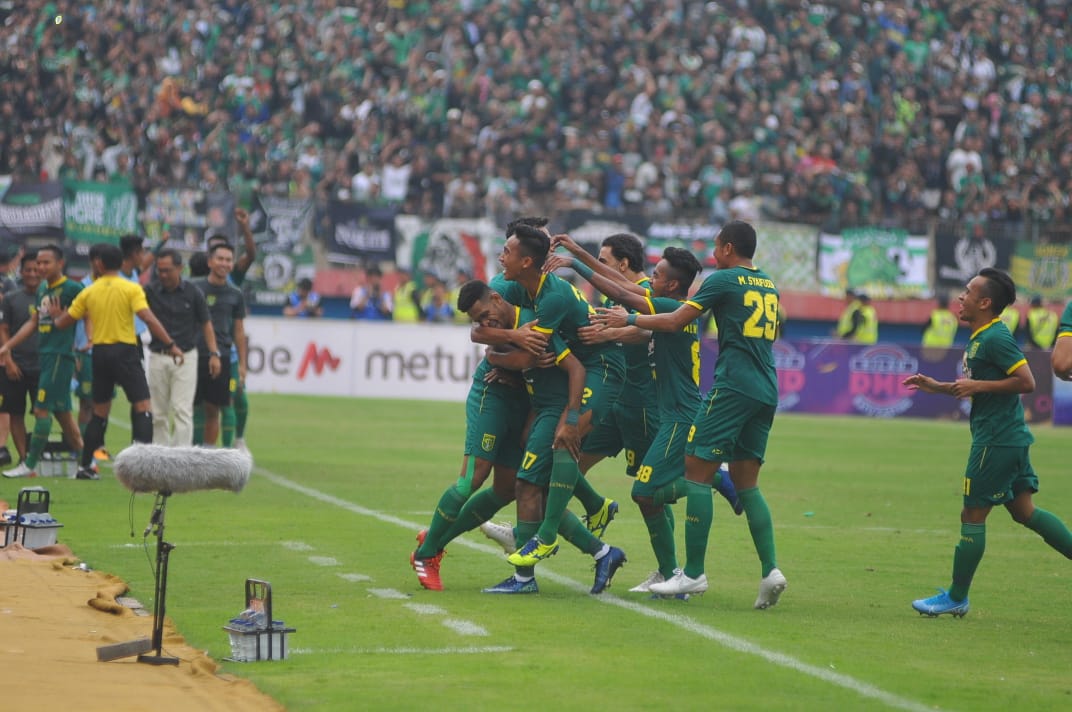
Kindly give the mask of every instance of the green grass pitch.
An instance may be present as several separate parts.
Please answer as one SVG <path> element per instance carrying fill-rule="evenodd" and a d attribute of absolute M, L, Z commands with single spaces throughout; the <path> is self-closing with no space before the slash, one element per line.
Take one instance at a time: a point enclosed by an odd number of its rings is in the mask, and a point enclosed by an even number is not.
<path fill-rule="evenodd" d="M 622 459 L 602 462 L 590 475 L 597 488 L 623 505 L 605 539 L 625 549 L 629 560 L 606 595 L 590 597 L 591 559 L 568 548 L 539 568 L 540 595 L 504 598 L 479 593 L 511 571 L 499 550 L 476 531 L 451 545 L 443 562 L 444 592 L 423 591 L 407 563 L 417 529 L 424 527 L 442 491 L 459 473 L 464 424 L 462 404 L 253 395 L 247 440 L 256 458 L 255 472 L 243 493 L 199 492 L 169 499 L 165 538 L 175 545 L 170 564 L 167 612 L 190 643 L 222 660 L 230 653 L 224 624 L 241 610 L 246 577 L 271 581 L 277 618 L 298 629 L 288 640 L 293 652 L 286 662 L 226 663 L 227 671 L 247 677 L 292 710 L 557 708 L 562 710 L 633 709 L 954 710 L 1061 709 L 1072 705 L 1070 563 L 999 510 L 989 520 L 986 554 L 971 592 L 972 611 L 965 619 L 919 617 L 908 604 L 949 582 L 952 551 L 959 535 L 960 485 L 970 439 L 965 423 L 778 416 L 761 482 L 775 521 L 779 564 L 790 582 L 780 605 L 767 611 L 752 610 L 760 572 L 745 522 L 718 497 L 707 562 L 711 591 L 690 601 L 652 601 L 626 590 L 655 568 L 644 526 L 632 502 Z M 90 567 L 122 576 L 145 606 L 152 606 L 154 538 L 142 539 L 153 497 L 138 494 L 128 517 L 129 496 L 107 468 L 101 481 L 39 480 L 50 489 L 61 537 Z M 1035 502 L 1072 522 L 1072 484 L 1067 467 L 1067 432 L 1039 426 L 1032 454 L 1043 487 Z M 129 440 L 129 428 L 114 420 L 107 437 L 114 453 Z M 682 562 L 684 504 L 675 506 Z M 14 502 L 19 484 L 7 483 L 0 496 Z M 514 520 L 512 506 L 500 518 Z"/>

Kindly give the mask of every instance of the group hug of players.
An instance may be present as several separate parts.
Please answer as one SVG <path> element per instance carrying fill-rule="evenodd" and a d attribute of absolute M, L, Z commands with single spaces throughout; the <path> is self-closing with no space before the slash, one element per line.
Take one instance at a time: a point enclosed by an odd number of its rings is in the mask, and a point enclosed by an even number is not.
<path fill-rule="evenodd" d="M 644 253 L 639 238 L 624 233 L 604 239 L 598 261 L 566 235 L 550 235 L 545 218 L 521 218 L 508 225 L 498 273 L 489 283 L 473 280 L 460 289 L 457 307 L 473 320 L 472 341 L 488 345 L 486 356 L 476 370 L 466 405 L 466 439 L 461 476 L 441 496 L 429 527 L 417 535 L 419 545 L 409 559 L 423 588 L 442 590 L 441 563 L 447 543 L 476 526 L 502 546 L 515 573 L 484 593 L 537 593 L 535 565 L 558 552 L 560 537 L 595 559 L 594 595 L 604 591 L 626 560 L 625 552 L 601 540 L 619 505 L 595 491 L 585 475 L 597 461 L 624 451 L 632 492 L 648 530 L 657 569 L 630 591 L 680 598 L 707 590 L 704 561 L 713 513 L 712 488 L 722 493 L 737 514 L 745 512 L 761 564 L 761 584 L 755 608 L 774 606 L 787 584 L 776 564 L 771 514 L 758 488 L 758 476 L 777 402 L 777 384 L 771 347 L 777 331 L 778 291 L 769 277 L 751 264 L 757 238 L 751 225 L 737 220 L 724 226 L 715 242 L 716 269 L 693 296 L 688 295 L 701 266 L 691 251 L 667 247 L 650 278 L 643 273 Z M 720 354 L 715 371 L 715 386 L 702 398 L 699 389 L 699 317 L 711 308 L 718 327 Z M 686 565 L 678 567 L 671 504 L 687 496 Z M 570 267 L 607 298 L 598 310 L 572 284 L 554 273 Z M 494 514 L 516 499 L 517 522 L 515 527 L 490 523 Z M 574 497 L 585 510 L 584 522 L 566 507 Z M 491 474 L 492 487 L 481 488 Z"/>

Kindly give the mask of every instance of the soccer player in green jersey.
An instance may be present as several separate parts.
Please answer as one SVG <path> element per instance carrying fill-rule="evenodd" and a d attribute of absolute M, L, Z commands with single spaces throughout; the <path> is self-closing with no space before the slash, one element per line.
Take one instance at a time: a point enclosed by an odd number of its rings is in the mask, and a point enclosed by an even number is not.
<path fill-rule="evenodd" d="M 913 601 L 912 607 L 921 614 L 933 617 L 946 613 L 962 618 L 969 610 L 968 590 L 985 550 L 986 519 L 994 505 L 1002 504 L 1015 521 L 1038 533 L 1049 545 L 1068 558 L 1072 558 L 1072 533 L 1058 517 L 1033 505 L 1033 494 L 1038 491 L 1038 480 L 1029 459 L 1029 448 L 1034 439 L 1026 423 L 1020 395 L 1034 391 L 1035 379 L 1017 342 L 998 316 L 1016 299 L 1015 284 L 1006 272 L 986 267 L 970 280 L 958 299 L 961 306 L 960 318 L 972 331 L 963 359 L 964 378 L 944 383 L 919 373 L 903 380 L 907 388 L 971 399 L 970 427 L 972 440 L 964 481 L 960 540 L 954 551 L 951 586 L 934 596 Z"/>
<path fill-rule="evenodd" d="M 777 381 L 772 348 L 776 335 L 779 292 L 771 279 L 751 263 L 756 249 L 756 232 L 750 224 L 737 220 L 726 223 L 716 238 L 714 256 L 717 270 L 705 279 L 698 292 L 670 313 L 626 315 L 619 311 L 607 311 L 596 320 L 611 326 L 631 324 L 654 331 L 678 332 L 710 308 L 718 326 L 719 355 L 715 367 L 714 385 L 702 400 L 687 436 L 685 466 L 687 497 L 685 538 L 687 564 L 666 581 L 649 585 L 652 593 L 667 595 L 705 592 L 709 586 L 703 570 L 713 514 L 711 488 L 722 462 L 730 462 L 730 475 L 738 492 L 761 566 L 761 579 L 755 608 L 764 609 L 776 604 L 787 585 L 785 577 L 777 567 L 772 517 L 757 482 L 777 404 Z"/>
<path fill-rule="evenodd" d="M 1064 310 L 1059 325 L 1056 339 L 1051 356 L 1051 364 L 1054 374 L 1062 380 L 1072 380 L 1072 301 L 1069 301 Z"/>
<path fill-rule="evenodd" d="M 529 409 L 528 397 L 518 378 L 517 383 L 492 366 L 485 357 L 475 370 L 466 403 L 466 432 L 461 473 L 457 481 L 445 490 L 437 505 L 429 527 L 418 534 L 419 547 L 411 554 L 411 564 L 422 586 L 430 590 L 442 590 L 440 567 L 444 548 L 453 539 L 487 521 L 503 507 L 514 500 L 516 474 L 522 459 L 522 435 Z M 462 286 L 457 303 L 458 310 L 468 314 L 471 320 L 485 328 L 508 332 L 522 329 L 522 310 L 507 303 L 482 282 L 474 281 Z M 542 351 L 547 337 L 526 329 L 533 337 L 536 351 Z M 491 489 L 479 490 L 492 472 L 493 482 Z M 524 343 L 516 338 L 514 343 Z"/>
<path fill-rule="evenodd" d="M 658 567 L 645 581 L 629 590 L 635 592 L 649 592 L 651 584 L 665 581 L 674 575 L 677 563 L 673 532 L 673 516 L 669 506 L 684 490 L 684 472 L 685 440 L 700 401 L 699 386 L 699 322 L 697 317 L 677 332 L 653 332 L 651 337 L 657 407 L 660 427 L 638 470 L 632 490 L 633 499 L 641 510 Z M 650 289 L 603 273 L 593 273 L 583 264 L 574 268 L 611 300 L 639 314 L 673 313 L 681 306 L 701 266 L 690 251 L 669 246 L 654 270 Z M 615 312 L 628 321 L 628 312 L 620 309 Z"/>
<path fill-rule="evenodd" d="M 544 499 L 550 486 L 554 464 L 553 445 L 564 416 L 563 412 L 571 391 L 585 382 L 585 368 L 557 334 L 551 334 L 547 352 L 535 357 L 531 352 L 518 350 L 507 352 L 492 350 L 488 355 L 489 362 L 499 367 L 523 372 L 526 389 L 531 400 L 532 416 L 528 425 L 524 454 L 518 474 L 518 526 L 490 538 L 518 549 L 531 539 L 541 525 L 540 517 Z M 608 587 L 616 571 L 626 562 L 623 550 L 605 544 L 573 514 L 566 509 L 561 516 L 558 534 L 582 551 L 595 559 L 595 579 L 590 593 L 599 594 Z M 484 589 L 484 593 L 507 594 L 538 593 L 533 564 L 515 564 L 515 573 L 495 586 Z M 515 309 L 521 313 L 518 322 L 533 314 L 518 307 L 513 307 L 497 294 L 486 288 L 490 294 L 488 301 L 493 307 Z M 501 288 L 505 284 L 498 276 L 491 284 Z M 463 287 L 462 296 L 469 287 Z"/>
<path fill-rule="evenodd" d="M 33 406 L 35 421 L 27 454 L 19 466 L 2 474 L 8 477 L 35 477 L 38 462 L 48 442 L 53 413 L 61 426 L 66 443 L 74 450 L 82 451 L 82 439 L 77 422 L 72 414 L 71 383 L 75 368 L 74 330 L 55 328 L 52 315 L 54 305 L 64 309 L 68 308 L 83 288 L 82 284 L 66 278 L 63 273 L 65 261 L 62 250 L 58 246 L 49 244 L 39 249 L 37 255 L 37 271 L 41 278 L 36 295 L 36 307 L 31 317 L 0 350 L 0 361 L 14 348 L 36 331 L 40 374 Z"/>
<path fill-rule="evenodd" d="M 558 550 L 557 534 L 563 514 L 581 475 L 577 462 L 580 456 L 582 438 L 609 413 L 621 390 L 625 372 L 624 358 L 617 344 L 586 345 L 579 337 L 578 330 L 590 324 L 589 315 L 595 313 L 582 294 L 568 283 L 555 275 L 541 272 L 549 252 L 550 238 L 546 231 L 523 224 L 515 224 L 500 256 L 504 279 L 512 283 L 504 296 L 509 302 L 534 310 L 538 323 L 534 328 L 549 334 L 557 333 L 586 369 L 584 384 L 571 384 L 567 405 L 555 434 L 553 464 L 542 522 L 536 534 L 507 559 L 516 566 L 531 566 L 554 554 Z M 521 496 L 526 483 L 519 479 L 518 492 L 519 521 L 532 512 L 522 512 L 530 498 Z"/>

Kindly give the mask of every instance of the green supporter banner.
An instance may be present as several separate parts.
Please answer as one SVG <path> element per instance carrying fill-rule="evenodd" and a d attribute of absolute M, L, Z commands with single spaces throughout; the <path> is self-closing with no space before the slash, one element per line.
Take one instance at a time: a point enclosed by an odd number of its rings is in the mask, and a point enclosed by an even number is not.
<path fill-rule="evenodd" d="M 126 181 L 110 182 L 97 182 L 65 180 L 63 184 L 65 230 L 67 239 L 73 243 L 77 255 L 86 257 L 90 245 L 101 242 L 118 244 L 121 236 L 127 234 L 138 234 L 137 198 L 130 183 Z"/>
<path fill-rule="evenodd" d="M 841 234 L 822 233 L 819 238 L 818 263 L 819 282 L 824 293 L 840 295 L 847 289 L 853 289 L 878 298 L 909 298 L 929 296 L 931 291 L 928 277 L 929 237 L 924 235 L 910 235 L 905 230 L 871 227 L 844 230 Z"/>
<path fill-rule="evenodd" d="M 1072 246 L 1065 244 L 1037 244 L 1022 242 L 1017 244 L 1015 251 L 1011 259 L 1010 274 L 1016 284 L 1018 293 L 1025 296 L 1039 295 L 1047 299 L 1063 300 L 1072 294 Z"/>

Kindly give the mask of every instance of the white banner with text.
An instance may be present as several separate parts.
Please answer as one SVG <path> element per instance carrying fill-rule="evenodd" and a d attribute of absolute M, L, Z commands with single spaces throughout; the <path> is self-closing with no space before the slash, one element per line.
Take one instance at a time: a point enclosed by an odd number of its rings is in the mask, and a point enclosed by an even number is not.
<path fill-rule="evenodd" d="M 252 392 L 454 401 L 463 402 L 468 392 L 473 372 L 483 355 L 483 347 L 470 342 L 468 326 L 444 324 L 396 324 L 387 322 L 317 320 L 252 316 L 245 321 L 249 342 L 247 389 Z"/>

